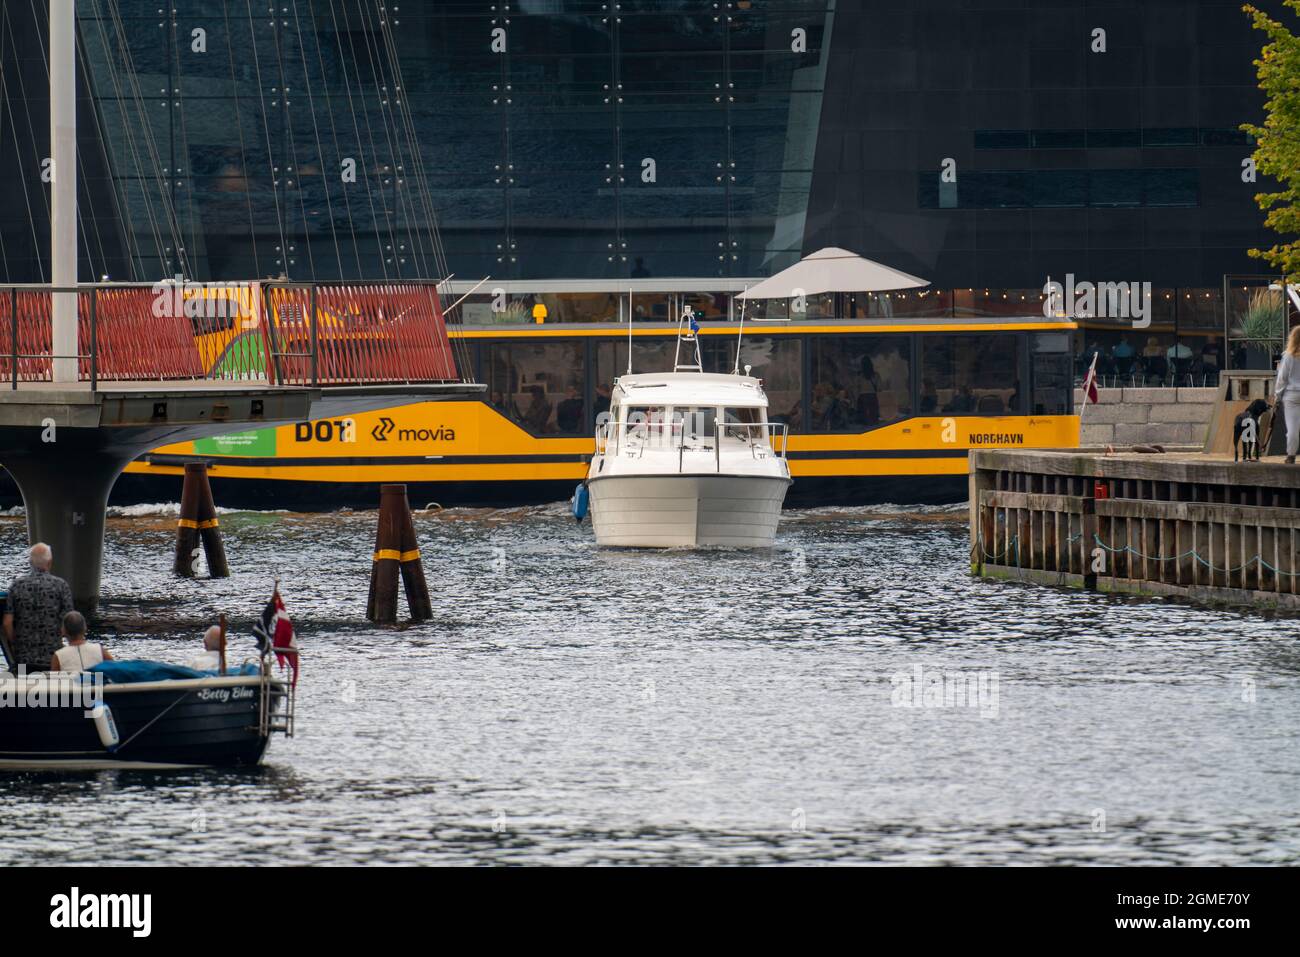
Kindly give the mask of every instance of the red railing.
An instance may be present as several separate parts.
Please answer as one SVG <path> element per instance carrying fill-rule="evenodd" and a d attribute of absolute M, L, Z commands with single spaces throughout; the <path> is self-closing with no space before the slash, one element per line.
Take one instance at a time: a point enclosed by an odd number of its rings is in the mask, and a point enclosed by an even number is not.
<path fill-rule="evenodd" d="M 261 326 L 264 337 L 268 379 L 279 384 L 310 385 L 457 380 L 458 375 L 435 283 L 312 284 L 263 283 Z"/>
<path fill-rule="evenodd" d="M 76 359 L 79 381 L 120 380 L 231 379 L 303 386 L 457 381 L 458 374 L 435 283 L 408 282 L 343 284 L 254 283 L 211 286 L 169 284 L 84 286 L 65 290 L 42 286 L 0 286 L 0 379 L 17 389 L 21 383 L 51 381 L 55 358 Z M 77 295 L 78 355 L 52 355 L 52 314 L 55 295 Z"/>
<path fill-rule="evenodd" d="M 189 320 L 183 316 L 156 315 L 157 294 L 148 286 L 81 288 L 76 291 L 79 348 L 76 357 L 52 355 L 52 311 L 56 292 L 47 288 L 11 287 L 0 289 L 0 375 L 16 388 L 19 382 L 51 381 L 54 358 L 77 358 L 78 380 L 158 380 L 202 377 L 203 370 Z M 72 295 L 70 291 L 56 291 L 61 295 Z"/>

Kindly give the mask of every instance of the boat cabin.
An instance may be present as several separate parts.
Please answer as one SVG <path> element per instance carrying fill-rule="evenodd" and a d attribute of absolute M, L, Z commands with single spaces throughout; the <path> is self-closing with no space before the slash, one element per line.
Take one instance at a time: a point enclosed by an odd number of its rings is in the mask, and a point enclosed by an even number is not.
<path fill-rule="evenodd" d="M 610 451 L 616 454 L 619 448 L 639 453 L 648 448 L 702 450 L 729 449 L 770 449 L 772 434 L 785 428 L 767 422 L 768 401 L 759 379 L 748 376 L 691 372 L 681 373 L 625 375 L 615 381 L 608 418 L 600 427 L 598 436 L 614 444 Z"/>

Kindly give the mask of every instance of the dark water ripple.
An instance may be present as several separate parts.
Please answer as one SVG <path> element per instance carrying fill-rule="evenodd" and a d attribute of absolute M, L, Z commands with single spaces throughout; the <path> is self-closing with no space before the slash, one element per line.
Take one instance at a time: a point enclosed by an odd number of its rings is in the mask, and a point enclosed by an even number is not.
<path fill-rule="evenodd" d="M 278 577 L 306 651 L 297 738 L 274 741 L 266 767 L 254 772 L 11 774 L 0 778 L 0 863 L 41 863 L 854 863 L 1181 864 L 1300 863 L 1300 648 L 1295 620 L 969 579 L 962 513 L 831 510 L 789 513 L 773 552 L 604 552 L 557 507 L 500 511 L 462 510 L 416 516 L 437 618 L 428 624 L 380 630 L 363 622 L 375 514 L 235 514 L 222 517 L 234 574 L 228 581 L 178 581 L 169 574 L 174 517 L 153 513 L 111 519 L 105 573 L 107 640 L 119 655 L 182 660 L 220 609 L 242 636 Z M 997 675 L 997 716 L 970 707 L 896 708 L 891 675 L 924 673 Z M 0 519 L 0 573 L 14 574 L 25 539 L 20 519 Z"/>

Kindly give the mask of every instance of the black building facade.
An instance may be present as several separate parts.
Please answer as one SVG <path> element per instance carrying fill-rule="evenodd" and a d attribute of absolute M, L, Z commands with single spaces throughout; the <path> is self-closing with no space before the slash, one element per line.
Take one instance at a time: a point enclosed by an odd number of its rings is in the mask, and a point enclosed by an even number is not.
<path fill-rule="evenodd" d="M 981 299 L 1025 301 L 1050 277 L 1151 282 L 1161 296 L 1215 311 L 1225 275 L 1266 272 L 1245 250 L 1272 242 L 1253 197 L 1265 185 L 1242 180 L 1251 145 L 1239 124 L 1262 119 L 1252 63 L 1263 41 L 1235 0 L 556 0 L 380 2 L 365 0 L 283 0 L 253 8 L 230 0 L 194 0 L 165 7 L 141 0 L 82 0 L 78 5 L 81 52 L 81 166 L 83 277 L 151 280 L 180 271 L 196 279 L 390 277 L 453 273 L 508 282 L 719 280 L 720 289 L 775 271 L 820 246 L 838 245 L 923 277 L 950 293 L 947 308 L 981 309 Z M 4 4 L 0 20 L 4 83 L 0 121 L 0 272 L 8 282 L 48 279 L 48 195 L 39 164 L 48 153 L 44 4 Z"/>
<path fill-rule="evenodd" d="M 1215 0 L 1136 0 L 1132 2 L 956 1 L 841 4 L 832 41 L 804 246 L 842 245 L 924 276 L 940 287 L 1041 287 L 1047 276 L 1149 281 L 1158 287 L 1217 287 L 1227 274 L 1264 272 L 1245 250 L 1271 241 L 1253 198 L 1259 184 L 1243 181 L 1243 164 L 1253 149 L 1239 125 L 1262 118 L 1253 62 L 1263 42 L 1238 3 Z"/>

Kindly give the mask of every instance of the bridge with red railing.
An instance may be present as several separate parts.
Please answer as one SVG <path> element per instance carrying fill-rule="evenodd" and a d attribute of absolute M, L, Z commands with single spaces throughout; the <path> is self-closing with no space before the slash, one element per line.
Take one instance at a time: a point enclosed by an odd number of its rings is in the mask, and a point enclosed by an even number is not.
<path fill-rule="evenodd" d="M 447 329 L 436 284 L 415 282 L 316 284 L 269 282 L 202 284 L 182 283 L 81 285 L 74 291 L 41 286 L 0 286 L 0 381 L 16 390 L 26 385 L 52 382 L 55 358 L 52 350 L 54 297 L 76 295 L 78 328 L 77 379 L 95 389 L 102 383 L 163 382 L 184 388 L 184 383 L 258 383 L 270 386 L 327 387 L 406 383 L 448 383 L 462 381 Z"/>
<path fill-rule="evenodd" d="M 30 538 L 53 546 L 56 571 L 69 581 L 78 607 L 93 610 L 99 594 L 106 505 L 112 486 L 129 461 L 160 444 L 430 401 L 479 398 L 484 388 L 462 378 L 469 364 L 460 362 L 448 333 L 436 284 L 419 282 L 312 284 L 270 281 L 226 284 L 161 283 L 153 285 L 101 284 L 62 288 L 0 285 L 0 463 L 23 492 Z M 71 332 L 75 297 L 76 337 Z"/>

